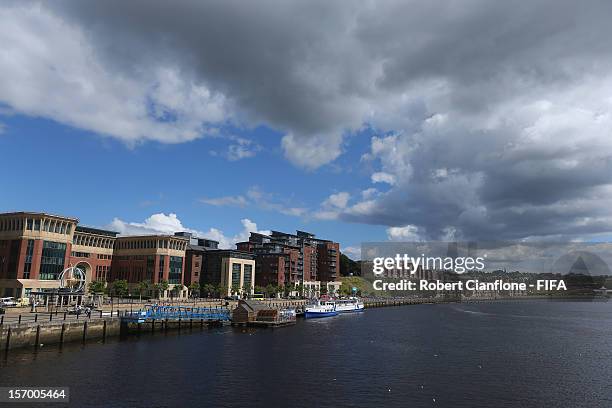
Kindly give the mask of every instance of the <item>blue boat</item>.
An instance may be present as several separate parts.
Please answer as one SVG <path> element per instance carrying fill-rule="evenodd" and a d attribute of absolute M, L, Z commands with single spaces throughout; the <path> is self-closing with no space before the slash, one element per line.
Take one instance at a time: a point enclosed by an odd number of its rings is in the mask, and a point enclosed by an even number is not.
<path fill-rule="evenodd" d="M 304 314 L 305 318 L 315 318 L 330 317 L 338 315 L 338 312 L 333 301 L 317 300 L 315 303 L 307 305 L 304 310 Z"/>

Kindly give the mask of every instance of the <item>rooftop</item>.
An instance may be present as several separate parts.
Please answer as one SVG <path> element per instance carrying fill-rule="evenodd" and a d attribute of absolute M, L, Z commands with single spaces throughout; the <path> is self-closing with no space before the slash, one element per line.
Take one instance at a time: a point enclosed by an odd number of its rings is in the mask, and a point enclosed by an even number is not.
<path fill-rule="evenodd" d="M 0 217 L 19 216 L 30 216 L 45 217 L 49 217 L 68 220 L 73 221 L 78 223 L 78 218 L 59 215 L 41 212 L 35 212 L 21 211 L 19 212 L 10 212 L 0 213 Z"/>
<path fill-rule="evenodd" d="M 113 231 L 105 230 L 91 227 L 83 226 L 76 226 L 75 231 L 76 232 L 90 233 L 91 234 L 102 235 L 112 237 L 116 237 L 120 233 Z"/>

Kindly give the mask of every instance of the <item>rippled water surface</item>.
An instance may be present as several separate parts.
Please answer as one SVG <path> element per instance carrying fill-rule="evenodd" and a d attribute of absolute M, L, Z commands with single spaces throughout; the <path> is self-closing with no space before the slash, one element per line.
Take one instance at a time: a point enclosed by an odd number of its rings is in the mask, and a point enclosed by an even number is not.
<path fill-rule="evenodd" d="M 0 363 L 0 386 L 70 386 L 72 406 L 99 407 L 252 406 L 333 407 L 612 407 L 612 302 L 556 302 L 518 301 L 505 303 L 428 305 L 370 309 L 361 314 L 311 320 L 300 320 L 296 326 L 277 329 L 235 329 L 230 327 L 181 333 L 148 335 L 128 340 L 65 346 L 61 351 L 56 347 L 43 347 L 38 353 L 13 351 L 4 356 Z"/>

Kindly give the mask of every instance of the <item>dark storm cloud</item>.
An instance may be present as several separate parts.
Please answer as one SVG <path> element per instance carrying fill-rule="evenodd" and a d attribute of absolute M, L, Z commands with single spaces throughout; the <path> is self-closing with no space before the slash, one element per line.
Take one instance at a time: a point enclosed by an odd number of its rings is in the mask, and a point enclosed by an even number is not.
<path fill-rule="evenodd" d="M 612 232 L 611 187 L 612 30 L 609 20 L 612 10 L 611 2 L 530 1 L 526 2 L 452 1 L 421 2 L 237 1 L 135 1 L 73 2 L 42 3 L 41 7 L 82 32 L 104 72 L 131 78 L 146 77 L 154 67 L 171 67 L 184 83 L 199 86 L 222 99 L 212 118 L 253 125 L 263 123 L 285 133 L 282 143 L 287 159 L 310 170 L 333 160 L 341 153 L 342 136 L 366 124 L 383 133 L 394 132 L 393 136 L 376 138 L 365 161 L 392 183 L 385 193 L 337 211 L 343 220 L 409 228 L 431 238 L 446 236 L 517 238 L 532 236 L 577 236 Z M 172 105 L 174 87 L 160 99 Z M 194 126 L 188 136 L 180 135 L 180 140 L 193 138 Z"/>

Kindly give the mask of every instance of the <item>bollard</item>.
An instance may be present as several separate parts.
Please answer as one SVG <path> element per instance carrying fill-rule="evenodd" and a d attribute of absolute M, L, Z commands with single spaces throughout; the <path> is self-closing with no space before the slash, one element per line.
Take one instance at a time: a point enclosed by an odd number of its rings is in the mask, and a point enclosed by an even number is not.
<path fill-rule="evenodd" d="M 103 326 L 102 339 L 104 343 L 106 339 L 107 322 L 105 319 L 103 322 Z"/>
<path fill-rule="evenodd" d="M 65 311 L 63 315 L 63 320 L 66 320 L 67 314 Z"/>
<path fill-rule="evenodd" d="M 87 321 L 88 320 L 84 321 L 83 332 L 83 343 L 87 342 L 86 341 L 87 335 L 88 323 Z"/>
<path fill-rule="evenodd" d="M 155 329 L 155 319 L 152 319 L 151 332 L 152 333 L 154 333 Z"/>
<path fill-rule="evenodd" d="M 38 314 L 35 314 L 35 317 L 34 322 L 37 322 L 38 318 Z"/>
<path fill-rule="evenodd" d="M 19 314 L 18 319 L 18 324 L 21 324 L 22 317 L 21 314 Z"/>
<path fill-rule="evenodd" d="M 51 312 L 49 316 L 49 320 L 51 323 L 53 316 L 53 315 Z"/>
<path fill-rule="evenodd" d="M 35 349 L 38 349 L 40 342 L 40 325 L 38 325 L 36 330 L 35 345 Z"/>
<path fill-rule="evenodd" d="M 10 346 L 11 331 L 11 327 L 9 326 L 7 333 L 6 339 L 5 350 L 9 350 Z"/>
<path fill-rule="evenodd" d="M 102 310 L 100 310 L 100 318 L 102 318 Z"/>
<path fill-rule="evenodd" d="M 4 323 L 4 315 L 0 316 L 0 325 L 1 327 Z"/>

